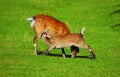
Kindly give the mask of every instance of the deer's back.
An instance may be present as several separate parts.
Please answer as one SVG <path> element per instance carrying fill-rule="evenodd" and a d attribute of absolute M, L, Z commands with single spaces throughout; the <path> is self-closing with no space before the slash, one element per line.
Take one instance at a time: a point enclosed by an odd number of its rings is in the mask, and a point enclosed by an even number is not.
<path fill-rule="evenodd" d="M 38 30 L 37 31 L 41 30 L 45 31 L 43 30 L 48 30 L 51 35 L 54 36 L 60 36 L 65 35 L 70 33 L 70 32 L 66 24 L 50 16 L 44 15 L 40 14 L 42 15 L 39 15 L 35 16 L 35 24 L 34 29 Z"/>

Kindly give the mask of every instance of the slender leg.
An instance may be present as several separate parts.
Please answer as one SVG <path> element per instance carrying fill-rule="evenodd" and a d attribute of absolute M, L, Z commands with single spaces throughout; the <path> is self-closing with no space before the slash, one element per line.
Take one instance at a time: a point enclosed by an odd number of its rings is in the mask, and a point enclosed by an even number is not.
<path fill-rule="evenodd" d="M 35 36 L 33 40 L 34 44 L 34 51 L 35 55 L 39 55 L 37 53 L 37 42 L 39 38 L 44 31 L 44 25 L 40 24 L 43 22 L 40 20 L 35 20 L 35 22 L 34 27 L 33 27 L 35 32 Z M 38 26 L 40 27 L 37 27 Z"/>
<path fill-rule="evenodd" d="M 84 48 L 88 50 L 90 54 L 92 59 L 96 59 L 94 58 L 96 57 L 94 53 L 90 47 L 89 45 L 79 45 L 79 47 Z"/>
<path fill-rule="evenodd" d="M 63 58 L 66 58 L 64 48 L 62 48 L 62 54 Z"/>
<path fill-rule="evenodd" d="M 37 57 L 37 54 L 36 43 L 34 43 L 34 53 Z"/>
<path fill-rule="evenodd" d="M 36 44 L 38 40 L 40 35 L 36 35 L 33 40 L 34 42 L 34 54 L 37 55 L 38 55 L 37 52 L 37 45 Z"/>
<path fill-rule="evenodd" d="M 37 36 L 35 36 L 33 40 L 34 42 L 34 54 L 37 55 L 36 43 L 37 41 Z"/>
<path fill-rule="evenodd" d="M 91 55 L 92 59 L 95 59 L 96 57 L 94 53 L 90 47 L 91 46 L 87 46 L 89 47 L 89 51 Z"/>

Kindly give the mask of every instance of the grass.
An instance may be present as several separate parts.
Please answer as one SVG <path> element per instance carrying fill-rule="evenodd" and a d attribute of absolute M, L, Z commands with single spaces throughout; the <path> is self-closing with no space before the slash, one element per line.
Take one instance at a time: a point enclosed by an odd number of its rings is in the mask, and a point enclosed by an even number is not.
<path fill-rule="evenodd" d="M 47 1 L 39 0 L 18 0 L 20 1 L 12 0 L 0 0 L 1 5 L 0 6 L 0 60 L 0 77 L 28 77 L 26 76 L 33 77 L 119 77 L 120 75 L 120 42 L 120 35 L 119 37 L 120 31 L 120 1 L 118 0 L 87 0 L 89 1 L 81 0 L 57 0 L 59 1 L 53 0 L 45 0 Z M 85 26 L 86 27 L 85 36 L 85 43 L 91 45 L 91 46 L 95 53 L 97 57 L 95 60 L 91 60 L 88 58 L 82 58 L 82 56 L 88 56 L 89 54 L 86 50 L 82 49 L 80 49 L 80 51 L 77 56 L 79 56 L 75 59 L 68 58 L 64 59 L 59 56 L 35 56 L 33 53 L 34 48 L 33 47 L 33 43 L 34 31 L 31 29 L 30 24 L 26 19 L 28 17 L 33 16 L 39 14 L 43 14 L 41 13 L 45 14 L 50 15 L 66 23 L 72 33 L 76 32 L 79 33 L 81 27 Z M 40 39 L 38 45 L 39 50 L 44 51 L 48 46 L 43 43 Z M 61 54 L 61 50 L 54 49 L 49 53 L 56 54 Z M 66 54 L 70 56 L 70 48 L 65 48 Z"/>

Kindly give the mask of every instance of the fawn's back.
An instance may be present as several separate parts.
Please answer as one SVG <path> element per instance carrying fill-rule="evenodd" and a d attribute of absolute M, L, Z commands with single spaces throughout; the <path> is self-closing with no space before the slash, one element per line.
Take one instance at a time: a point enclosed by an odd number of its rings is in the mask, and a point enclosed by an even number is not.
<path fill-rule="evenodd" d="M 64 36 L 62 36 L 54 37 L 50 39 L 51 45 L 53 45 L 57 48 L 61 48 L 68 47 L 74 45 L 78 43 L 82 43 L 83 41 L 83 36 L 80 34 L 75 33 L 73 34 L 68 34 Z"/>

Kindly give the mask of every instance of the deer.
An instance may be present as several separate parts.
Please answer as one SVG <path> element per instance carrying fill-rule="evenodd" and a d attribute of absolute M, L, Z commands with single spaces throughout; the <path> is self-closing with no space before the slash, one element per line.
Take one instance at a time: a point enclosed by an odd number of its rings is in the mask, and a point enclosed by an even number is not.
<path fill-rule="evenodd" d="M 83 34 L 85 30 L 85 28 L 83 27 L 80 32 L 80 34 L 78 33 L 73 33 L 67 34 L 63 36 L 51 37 L 51 34 L 50 36 L 49 31 L 46 31 L 42 33 L 42 37 L 44 40 L 42 41 L 48 41 L 46 40 L 50 39 L 48 44 L 49 46 L 49 47 L 44 53 L 44 54 L 48 54 L 52 49 L 57 48 L 55 49 L 62 48 L 63 48 L 71 46 L 75 46 L 79 48 L 84 48 L 88 50 L 90 54 L 92 59 L 95 59 L 95 55 L 90 46 L 85 44 L 84 43 L 84 38 Z"/>
<path fill-rule="evenodd" d="M 42 33 L 46 31 L 47 30 L 49 30 L 49 35 L 50 33 L 51 37 L 63 36 L 67 34 L 70 34 L 70 32 L 67 26 L 64 22 L 62 22 L 51 16 L 46 15 L 42 14 L 38 14 L 40 15 L 35 15 L 37 16 L 27 18 L 28 21 L 31 21 L 31 26 L 33 29 L 35 33 L 35 35 L 33 39 L 34 45 L 34 54 L 37 55 L 38 55 L 37 50 L 37 43 L 39 38 L 41 37 Z M 79 53 L 79 48 L 78 48 L 74 46 L 71 47 L 71 52 L 74 53 L 72 52 L 76 53 L 74 55 L 73 53 L 71 57 L 74 58 L 76 57 L 77 53 L 78 51 Z M 64 48 L 60 48 L 62 49 L 62 54 L 66 55 L 65 54 Z M 50 42 L 48 41 L 44 42 L 46 43 Z"/>

